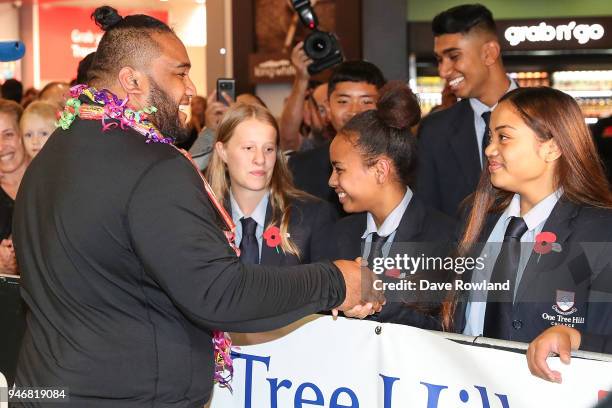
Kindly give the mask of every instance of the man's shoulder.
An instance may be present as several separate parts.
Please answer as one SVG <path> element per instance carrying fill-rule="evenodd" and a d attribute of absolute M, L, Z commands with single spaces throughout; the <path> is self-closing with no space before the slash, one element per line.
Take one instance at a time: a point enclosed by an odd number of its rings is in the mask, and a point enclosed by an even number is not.
<path fill-rule="evenodd" d="M 95 168 L 99 172 L 104 170 L 107 179 L 112 182 L 126 181 L 131 178 L 137 178 L 149 168 L 160 162 L 173 159 L 178 160 L 183 160 L 188 164 L 188 159 L 181 159 L 182 153 L 173 146 L 165 143 L 148 142 L 145 136 L 130 128 L 113 127 L 103 130 L 102 124 L 98 121 L 88 120 L 77 120 L 66 130 L 58 130 L 48 142 L 44 150 L 37 159 L 41 166 L 34 166 L 42 169 L 59 168 L 79 174 L 87 174 Z"/>
<path fill-rule="evenodd" d="M 79 121 L 74 128 L 75 133 L 85 132 L 92 138 L 89 142 L 109 149 L 116 150 L 119 155 L 130 155 L 130 161 L 147 160 L 155 160 L 173 157 L 182 155 L 178 150 L 168 143 L 148 141 L 146 136 L 131 128 L 122 128 L 119 126 L 112 127 L 104 130 L 98 121 Z"/>

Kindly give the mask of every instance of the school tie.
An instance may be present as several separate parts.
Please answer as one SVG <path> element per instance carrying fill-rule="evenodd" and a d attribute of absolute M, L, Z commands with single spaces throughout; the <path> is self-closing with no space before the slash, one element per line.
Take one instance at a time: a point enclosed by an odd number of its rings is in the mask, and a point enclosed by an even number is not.
<path fill-rule="evenodd" d="M 372 234 L 372 239 L 370 249 L 367 260 L 368 266 L 372 271 L 373 267 L 373 263 L 375 258 L 382 258 L 383 256 L 382 249 L 385 243 L 387 237 L 381 236 L 374 231 Z"/>
<path fill-rule="evenodd" d="M 486 159 L 485 150 L 488 145 L 490 140 L 489 137 L 489 126 L 491 114 L 491 111 L 485 111 L 481 116 L 483 119 L 485 123 L 485 129 L 483 134 L 481 146 L 482 164 L 482 168 L 484 168 L 486 161 Z"/>
<path fill-rule="evenodd" d="M 491 283 L 501 283 L 510 282 L 510 288 L 508 292 L 504 291 L 488 294 L 485 315 L 483 333 L 485 337 L 502 339 L 506 339 L 510 338 L 509 333 L 511 326 L 514 291 L 519 264 L 521 247 L 520 240 L 522 236 L 528 229 L 524 219 L 520 217 L 510 217 L 510 221 L 505 232 L 503 245 L 495 263 L 490 280 Z"/>
<path fill-rule="evenodd" d="M 256 235 L 257 222 L 251 218 L 243 218 L 240 219 L 242 226 L 242 236 L 240 244 L 240 258 L 243 263 L 248 264 L 259 264 L 259 248 Z"/>

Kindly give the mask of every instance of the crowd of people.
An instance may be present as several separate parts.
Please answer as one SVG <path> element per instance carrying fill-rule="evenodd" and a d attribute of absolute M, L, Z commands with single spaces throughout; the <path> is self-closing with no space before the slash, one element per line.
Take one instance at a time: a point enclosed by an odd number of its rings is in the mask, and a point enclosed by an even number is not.
<path fill-rule="evenodd" d="M 69 91 L 67 83 L 51 83 L 37 94 L 34 90 L 23 93 L 17 80 L 4 83 L 0 103 L 0 274 L 22 274 L 25 301 L 35 317 L 28 325 L 17 380 L 26 383 L 67 378 L 82 386 L 78 364 L 72 373 L 49 370 L 33 360 L 37 352 L 75 360 L 76 346 L 68 352 L 53 344 L 41 345 L 55 331 L 78 343 L 99 330 L 73 337 L 71 319 L 82 321 L 82 315 L 62 321 L 61 303 L 75 305 L 74 295 L 63 295 L 45 258 L 67 250 L 71 277 L 70 291 L 91 290 L 110 308 L 112 279 L 117 269 L 151 271 L 143 286 L 144 297 L 172 315 L 151 318 L 171 331 L 188 320 L 208 330 L 262 330 L 287 323 L 305 313 L 338 308 L 352 289 L 344 260 L 358 259 L 371 270 L 377 259 L 406 254 L 411 256 L 487 258 L 482 267 L 456 273 L 440 267 L 379 276 L 383 281 L 414 280 L 509 283 L 505 291 L 447 291 L 434 294 L 385 292 L 386 303 L 366 298 L 343 306 L 344 316 L 528 343 L 527 362 L 532 374 L 557 383 L 562 377 L 545 363 L 550 353 L 559 353 L 565 362 L 573 349 L 612 353 L 612 197 L 604 166 L 578 104 L 569 96 L 550 87 L 520 88 L 505 72 L 492 13 L 482 5 L 462 5 L 436 15 L 431 26 L 439 72 L 446 83 L 444 105 L 422 119 L 417 97 L 404 81 L 387 81 L 379 68 L 367 61 L 346 61 L 335 67 L 325 83 L 312 82 L 307 69 L 311 62 L 298 42 L 291 56 L 297 74 L 279 122 L 256 95 L 243 94 L 222 104 L 214 91 L 206 98 L 196 95 L 186 70 L 160 88 L 159 101 L 177 105 L 151 117 L 158 129 L 189 153 L 220 205 L 201 212 L 203 196 L 193 189 L 197 173 L 154 149 L 143 155 L 134 146 L 102 141 L 80 142 L 77 133 L 99 133 L 97 122 L 82 120 L 69 129 L 55 129 Z M 98 51 L 81 68 L 76 82 L 111 91 L 143 107 L 151 100 L 138 101 L 139 88 L 147 79 L 135 68 L 110 63 L 128 61 L 130 35 L 145 29 L 151 47 L 168 58 L 183 62 L 182 45 L 163 23 L 132 16 L 104 23 L 106 33 Z M 76 168 L 83 173 L 70 182 L 92 195 L 55 236 L 37 224 L 70 207 L 60 193 L 79 201 L 67 186 L 44 187 L 62 181 Z M 243 270 L 233 264 L 219 234 L 212 233 L 217 213 L 235 234 L 229 242 L 236 247 Z M 13 208 L 24 174 L 32 187 L 19 195 L 23 202 L 17 222 L 21 233 L 16 257 L 12 239 Z M 109 248 L 102 248 L 82 227 L 93 213 L 108 225 L 95 231 L 110 240 Z M 575 325 L 554 325 L 543 317 L 570 303 Z M 185 98 L 192 108 L 186 131 L 178 130 L 168 112 L 181 116 Z M 92 340 L 102 355 L 118 365 L 126 353 Z M 244 303 L 218 296 L 201 297 L 226 283 Z M 139 340 L 151 334 L 135 313 L 130 330 Z M 121 331 L 94 307 L 84 311 L 88 324 L 101 320 Z M 27 235 L 37 231 L 59 243 L 38 242 L 30 250 Z M 194 277 L 201 269 L 196 262 L 211 262 L 214 278 Z M 191 363 L 201 363 L 209 349 L 196 348 Z M 162 182 L 171 186 L 162 201 L 154 187 Z M 88 271 L 100 287 L 92 289 L 79 268 Z M 86 242 L 80 251 L 66 233 L 71 232 Z M 188 339 L 206 340 L 190 325 Z M 105 205 L 127 208 L 118 218 Z M 119 305 L 138 309 L 121 293 Z M 120 284 L 137 288 L 135 280 L 123 277 Z M 168 199 L 174 209 L 159 216 Z M 265 292 L 268 305 L 254 298 Z M 193 398 L 207 394 L 195 386 Z M 130 188 L 118 188 L 112 175 Z M 89 157 L 92 163 L 79 162 L 75 156 Z M 536 253 L 533 244 L 551 247 Z M 182 270 L 175 276 L 163 268 Z M 143 157 L 129 159 L 127 151 Z M 300 265 L 302 269 L 273 269 Z M 165 370 L 176 366 L 166 360 Z M 207 248 L 204 239 L 216 242 Z M 174 350 L 180 356 L 190 350 Z M 136 354 L 146 360 L 145 350 Z"/>

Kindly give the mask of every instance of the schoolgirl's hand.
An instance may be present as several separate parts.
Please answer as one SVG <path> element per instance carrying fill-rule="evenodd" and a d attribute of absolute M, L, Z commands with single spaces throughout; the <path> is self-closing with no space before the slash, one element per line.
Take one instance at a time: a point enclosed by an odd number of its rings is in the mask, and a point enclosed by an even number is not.
<path fill-rule="evenodd" d="M 526 355 L 529 368 L 532 374 L 545 380 L 558 383 L 562 383 L 562 377 L 560 372 L 555 370 L 551 370 L 546 361 L 549 356 L 558 355 L 561 361 L 566 364 L 569 364 L 571 359 L 571 351 L 579 348 L 581 340 L 581 336 L 578 330 L 562 325 L 557 325 L 546 330 L 530 343 Z"/>

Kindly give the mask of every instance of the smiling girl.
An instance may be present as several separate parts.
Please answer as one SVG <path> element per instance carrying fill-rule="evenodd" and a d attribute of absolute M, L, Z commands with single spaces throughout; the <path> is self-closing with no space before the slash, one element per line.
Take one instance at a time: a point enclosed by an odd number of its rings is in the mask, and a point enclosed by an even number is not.
<path fill-rule="evenodd" d="M 477 253 L 489 260 L 483 271 L 464 274 L 463 281 L 508 282 L 508 289 L 500 293 L 458 293 L 446 304 L 443 319 L 447 328 L 470 335 L 529 342 L 546 329 L 561 324 L 568 324 L 583 335 L 581 349 L 600 351 L 604 343 L 597 339 L 612 334 L 611 264 L 612 258 L 612 196 L 590 134 L 577 103 L 569 96 L 555 89 L 542 87 L 515 89 L 502 98 L 492 114 L 490 125 L 490 145 L 485 149 L 488 163 L 483 172 L 468 215 L 459 248 L 461 254 Z M 553 333 L 565 332 L 561 327 Z"/>
<path fill-rule="evenodd" d="M 207 169 L 206 175 L 216 195 L 224 202 L 236 225 L 236 244 L 240 246 L 242 262 L 272 265 L 291 265 L 331 258 L 332 239 L 331 232 L 335 219 L 335 215 L 330 205 L 295 189 L 284 156 L 279 148 L 279 132 L 277 122 L 266 108 L 255 104 L 237 103 L 226 112 L 218 128 L 214 152 Z"/>
<path fill-rule="evenodd" d="M 450 242 L 455 225 L 450 218 L 425 206 L 409 187 L 416 161 L 415 139 L 410 129 L 420 119 L 420 109 L 416 97 L 403 82 L 391 82 L 381 89 L 376 109 L 363 112 L 352 118 L 334 139 L 330 147 L 330 158 L 334 169 L 328 183 L 336 192 L 345 212 L 354 214 L 339 221 L 336 227 L 337 244 L 338 248 L 337 257 L 350 259 L 361 256 L 373 271 L 380 259 L 406 255 L 415 259 L 424 256 L 445 256 L 447 247 L 441 243 Z M 399 323 L 435 329 L 439 329 L 439 322 L 431 317 L 431 313 L 419 313 L 414 306 L 424 306 L 406 300 L 411 297 L 408 293 L 386 292 L 387 304 L 375 318 L 379 321 Z M 415 274 L 414 270 L 385 271 L 381 277 L 392 282 L 403 273 L 416 280 L 422 274 Z M 432 270 L 427 279 L 440 279 Z"/>

